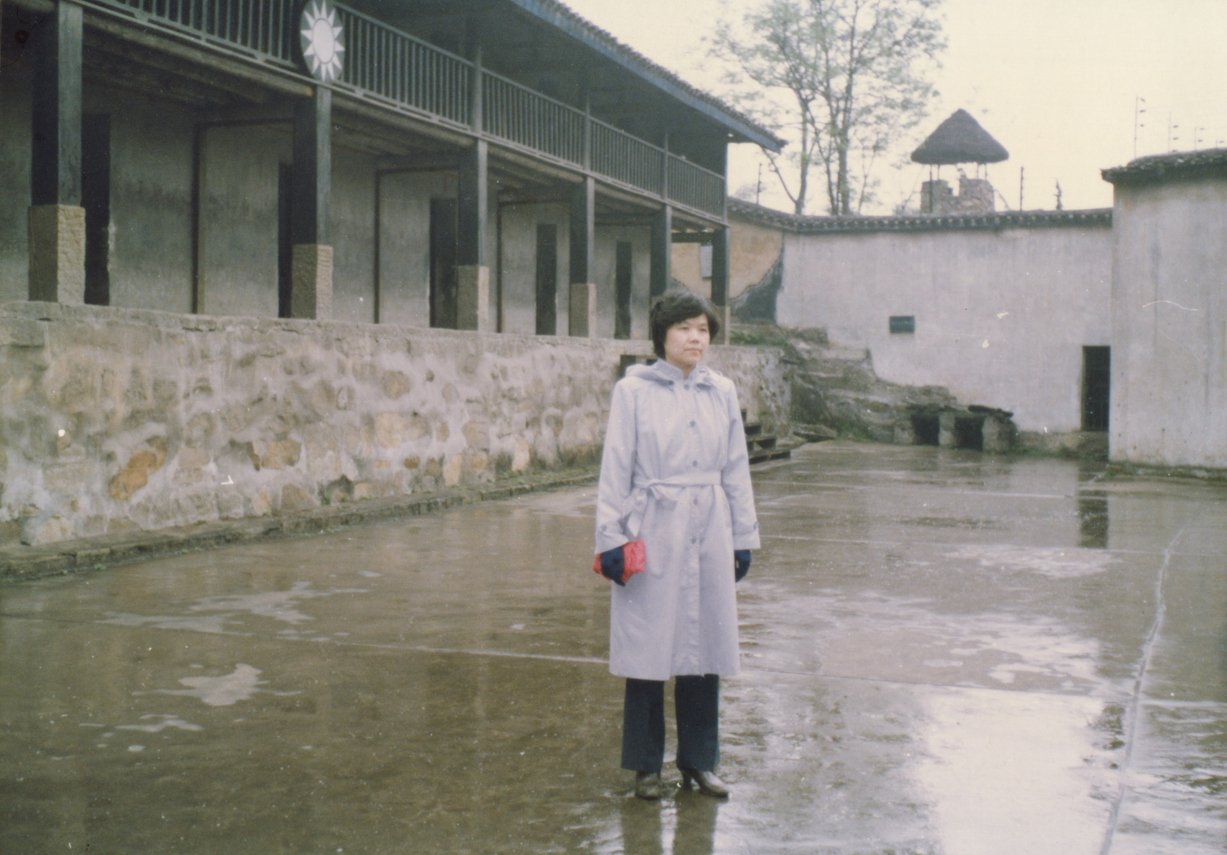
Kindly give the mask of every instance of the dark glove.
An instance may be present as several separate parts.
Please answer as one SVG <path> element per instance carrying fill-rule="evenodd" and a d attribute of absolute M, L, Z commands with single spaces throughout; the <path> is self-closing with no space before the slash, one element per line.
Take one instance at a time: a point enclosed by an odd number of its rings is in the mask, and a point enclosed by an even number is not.
<path fill-rule="evenodd" d="M 626 585 L 622 580 L 624 569 L 624 557 L 623 550 L 621 546 L 600 553 L 600 563 L 602 575 L 619 586 Z"/>
<path fill-rule="evenodd" d="M 751 562 L 751 551 L 747 549 L 734 550 L 734 562 L 735 582 L 740 582 L 747 574 L 749 570 Z"/>

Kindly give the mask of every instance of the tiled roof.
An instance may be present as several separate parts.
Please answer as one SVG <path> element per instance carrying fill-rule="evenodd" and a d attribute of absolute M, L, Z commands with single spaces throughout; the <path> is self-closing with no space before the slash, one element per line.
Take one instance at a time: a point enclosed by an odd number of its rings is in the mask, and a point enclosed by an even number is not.
<path fill-rule="evenodd" d="M 1136 159 L 1124 166 L 1101 170 L 1102 178 L 1115 185 L 1122 185 L 1214 176 L 1227 178 L 1227 149 L 1219 148 L 1199 151 L 1183 152 L 1148 156 Z"/>
<path fill-rule="evenodd" d="M 1011 228 L 1048 228 L 1073 226 L 1111 227 L 1112 209 L 1094 209 L 1067 211 L 1014 211 L 974 214 L 839 217 L 796 215 L 778 211 L 733 198 L 728 199 L 729 218 L 738 217 L 802 234 L 825 233 L 907 232 L 963 230 L 999 230 Z"/>
<path fill-rule="evenodd" d="M 586 20 L 559 0 L 510 0 L 516 5 L 594 47 L 603 46 L 607 56 L 654 83 L 665 92 L 684 101 L 697 101 L 729 119 L 735 120 L 739 133 L 748 135 L 750 141 L 772 143 L 778 151 L 786 142 L 747 116 L 716 97 L 697 88 L 620 41 L 607 31 Z"/>

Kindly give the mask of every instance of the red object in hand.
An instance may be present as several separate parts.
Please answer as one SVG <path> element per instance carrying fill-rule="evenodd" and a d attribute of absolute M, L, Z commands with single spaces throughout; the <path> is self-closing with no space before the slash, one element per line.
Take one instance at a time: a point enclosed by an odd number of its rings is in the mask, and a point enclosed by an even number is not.
<path fill-rule="evenodd" d="M 626 543 L 621 547 L 623 551 L 624 568 L 621 580 L 624 584 L 635 574 L 642 572 L 646 569 L 646 554 L 644 540 L 634 540 Z M 597 575 L 603 575 L 601 569 L 600 554 L 594 555 L 593 570 Z"/>

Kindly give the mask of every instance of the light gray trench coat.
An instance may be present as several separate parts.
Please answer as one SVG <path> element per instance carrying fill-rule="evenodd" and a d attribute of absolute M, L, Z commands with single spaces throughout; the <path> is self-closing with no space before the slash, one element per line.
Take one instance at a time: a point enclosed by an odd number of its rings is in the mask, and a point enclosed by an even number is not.
<path fill-rule="evenodd" d="M 600 553 L 639 537 L 645 541 L 646 571 L 632 577 L 624 587 L 611 585 L 610 671 L 617 676 L 661 681 L 677 675 L 736 674 L 739 661 L 733 550 L 760 546 L 744 430 L 734 383 L 700 364 L 685 378 L 680 370 L 661 359 L 650 366 L 634 365 L 614 387 L 598 485 L 596 521 L 596 551 Z"/>

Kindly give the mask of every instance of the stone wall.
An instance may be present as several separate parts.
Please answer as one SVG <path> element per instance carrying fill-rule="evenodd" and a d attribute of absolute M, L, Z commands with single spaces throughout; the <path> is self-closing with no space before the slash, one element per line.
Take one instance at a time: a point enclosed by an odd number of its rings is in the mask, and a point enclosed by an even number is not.
<path fill-rule="evenodd" d="M 0 542 L 46 543 L 82 537 L 267 515 L 333 503 L 405 495 L 561 467 L 596 463 L 611 390 L 622 354 L 650 355 L 650 342 L 499 335 L 362 324 L 197 316 L 45 303 L 0 303 Z M 790 399 L 778 350 L 714 347 L 710 363 L 736 380 L 749 416 L 778 432 L 787 432 Z"/>

